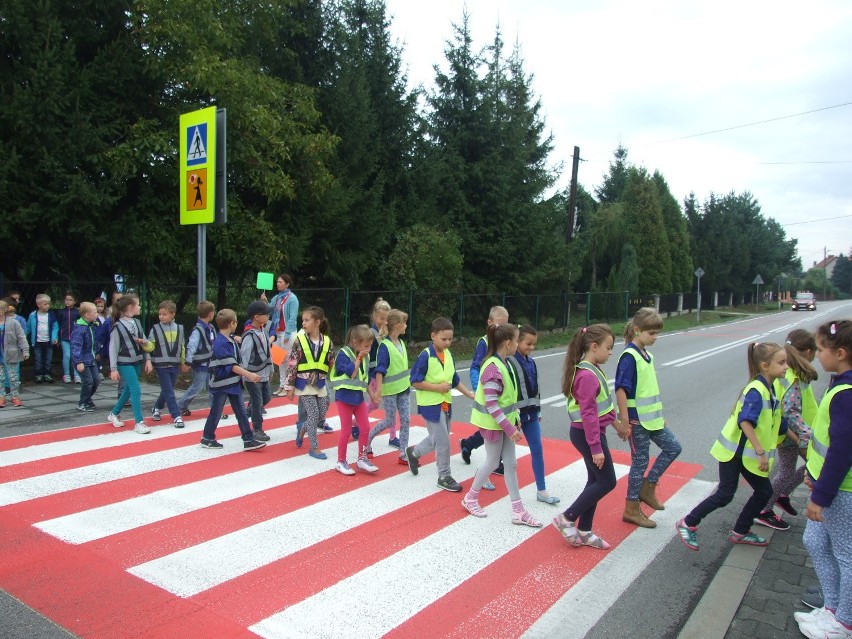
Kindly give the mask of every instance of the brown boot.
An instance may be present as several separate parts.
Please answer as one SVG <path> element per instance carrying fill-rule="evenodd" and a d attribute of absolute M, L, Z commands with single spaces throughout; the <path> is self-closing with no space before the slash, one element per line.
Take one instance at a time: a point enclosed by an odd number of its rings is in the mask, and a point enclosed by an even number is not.
<path fill-rule="evenodd" d="M 655 493 L 657 484 L 649 482 L 647 479 L 643 479 L 642 485 L 640 491 L 639 500 L 655 510 L 660 511 L 665 510 L 665 506 L 658 500 Z"/>
<path fill-rule="evenodd" d="M 626 500 L 625 510 L 622 518 L 624 522 L 647 528 L 654 528 L 657 526 L 656 522 L 648 518 L 643 512 L 638 500 L 630 500 Z"/>

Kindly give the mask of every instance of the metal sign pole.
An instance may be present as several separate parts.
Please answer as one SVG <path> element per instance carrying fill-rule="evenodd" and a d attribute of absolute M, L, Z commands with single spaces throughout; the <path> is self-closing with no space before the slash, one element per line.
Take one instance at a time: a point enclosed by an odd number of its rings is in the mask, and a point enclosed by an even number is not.
<path fill-rule="evenodd" d="M 198 303 L 207 299 L 206 288 L 206 224 L 197 224 L 197 289 Z"/>
<path fill-rule="evenodd" d="M 700 281 L 701 277 L 706 273 L 701 267 L 697 267 L 694 273 L 697 279 L 697 323 L 700 323 L 701 297 L 700 285 Z"/>

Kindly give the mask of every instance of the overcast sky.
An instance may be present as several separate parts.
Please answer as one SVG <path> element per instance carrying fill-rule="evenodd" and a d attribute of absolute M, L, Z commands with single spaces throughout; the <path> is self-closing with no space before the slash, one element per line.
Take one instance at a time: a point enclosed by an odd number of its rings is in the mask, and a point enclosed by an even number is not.
<path fill-rule="evenodd" d="M 852 102 L 852 3 L 848 0 L 813 0 L 809 2 L 678 1 L 474 0 L 386 0 L 392 33 L 404 47 L 403 57 L 411 86 L 433 87 L 435 63 L 446 69 L 445 46 L 466 5 L 476 48 L 492 42 L 498 22 L 508 47 L 517 40 L 555 142 L 554 164 L 563 163 L 560 187 L 570 182 L 570 160 L 575 144 L 581 148 L 580 183 L 590 192 L 598 185 L 619 142 L 627 146 L 631 162 L 662 173 L 680 201 L 692 191 L 701 202 L 710 194 L 749 191 L 760 201 L 763 216 L 775 218 L 798 243 L 804 268 L 823 258 L 823 252 L 849 254 L 852 242 L 852 105 L 825 108 Z M 817 110 L 813 113 L 676 141 L 670 140 Z"/>

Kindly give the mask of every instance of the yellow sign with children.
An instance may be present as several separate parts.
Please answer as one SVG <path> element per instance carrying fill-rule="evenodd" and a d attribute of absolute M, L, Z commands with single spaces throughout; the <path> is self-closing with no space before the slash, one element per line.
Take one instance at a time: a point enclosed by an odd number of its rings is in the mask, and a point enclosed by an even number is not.
<path fill-rule="evenodd" d="M 214 202 L 216 171 L 216 116 L 217 110 L 215 106 L 180 115 L 180 147 L 179 151 L 180 165 L 179 175 L 180 191 L 180 223 L 184 225 L 213 223 L 215 216 Z"/>

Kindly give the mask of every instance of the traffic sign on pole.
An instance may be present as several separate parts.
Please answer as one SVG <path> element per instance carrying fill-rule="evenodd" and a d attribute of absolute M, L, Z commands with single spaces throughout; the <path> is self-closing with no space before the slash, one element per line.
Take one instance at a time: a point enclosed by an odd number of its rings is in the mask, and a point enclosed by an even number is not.
<path fill-rule="evenodd" d="M 217 110 L 215 106 L 180 115 L 179 179 L 180 189 L 180 225 L 213 223 L 215 216 L 215 198 L 217 174 L 216 167 L 217 135 L 216 114 Z"/>

